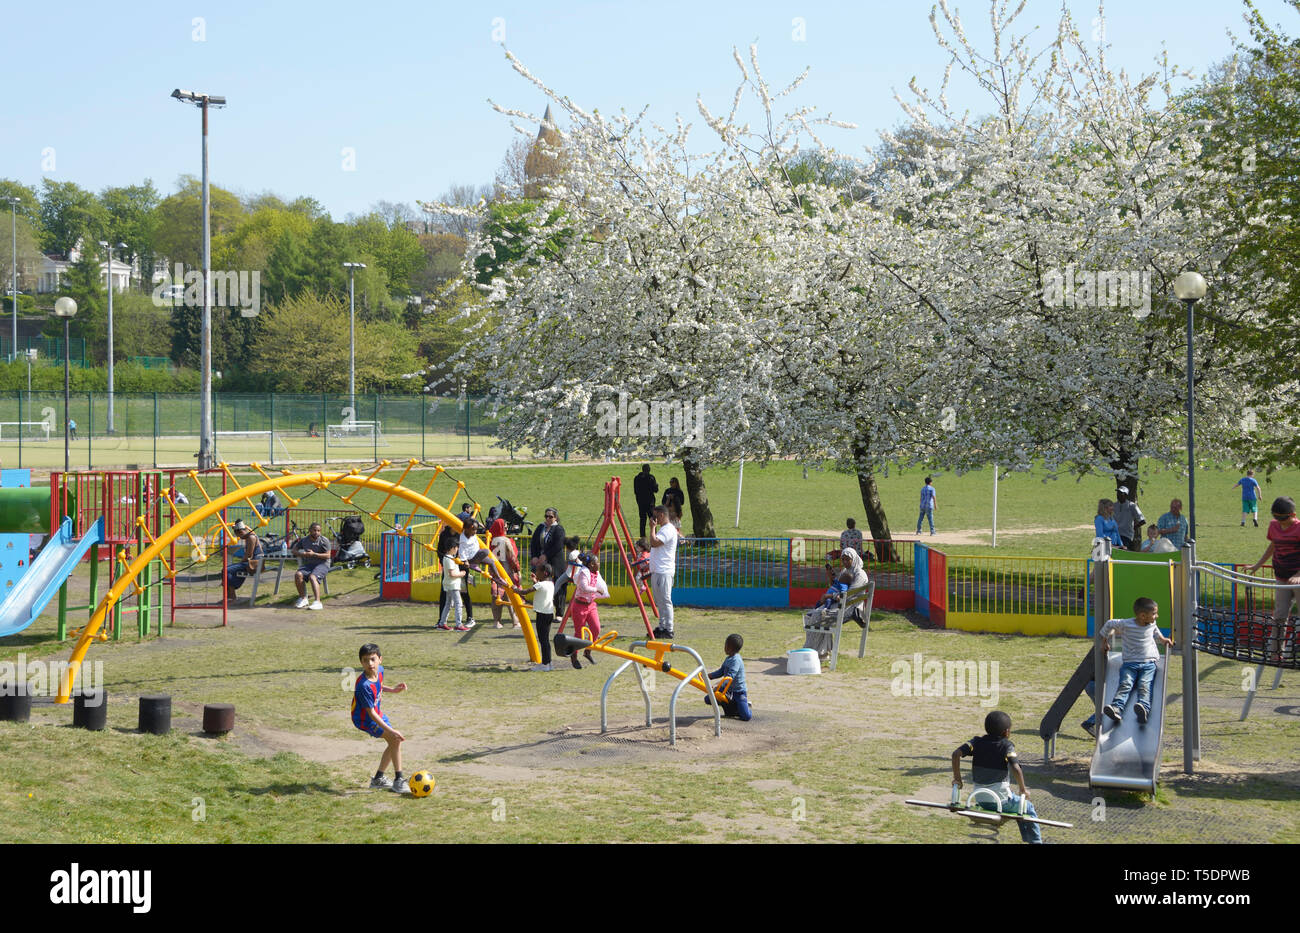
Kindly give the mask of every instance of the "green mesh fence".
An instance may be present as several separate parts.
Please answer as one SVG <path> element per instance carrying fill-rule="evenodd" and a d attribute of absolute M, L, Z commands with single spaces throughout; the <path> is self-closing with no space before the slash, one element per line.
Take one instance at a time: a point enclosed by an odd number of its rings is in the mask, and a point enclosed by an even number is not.
<path fill-rule="evenodd" d="M 261 463 L 271 465 L 418 460 L 505 459 L 528 454 L 498 445 L 495 418 L 476 401 L 424 396 L 249 394 L 214 394 L 213 425 L 217 457 L 233 464 Z M 198 452 L 200 407 L 198 393 L 114 394 L 111 415 L 108 394 L 79 392 L 69 396 L 68 421 L 75 424 L 75 434 L 69 430 L 69 466 L 73 469 L 194 465 Z M 0 460 L 6 466 L 61 470 L 64 465 L 64 400 L 61 392 L 0 393 Z"/>

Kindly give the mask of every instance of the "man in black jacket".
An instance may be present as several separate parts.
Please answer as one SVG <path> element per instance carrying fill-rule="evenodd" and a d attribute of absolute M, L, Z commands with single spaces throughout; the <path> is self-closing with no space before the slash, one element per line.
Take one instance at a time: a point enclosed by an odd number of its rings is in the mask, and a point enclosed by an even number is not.
<path fill-rule="evenodd" d="M 640 537 L 644 537 L 646 533 L 646 524 L 652 510 L 656 503 L 656 496 L 659 488 L 657 481 L 651 473 L 650 465 L 644 464 L 640 473 L 634 479 L 634 493 L 639 513 L 640 529 L 639 533 Z"/>

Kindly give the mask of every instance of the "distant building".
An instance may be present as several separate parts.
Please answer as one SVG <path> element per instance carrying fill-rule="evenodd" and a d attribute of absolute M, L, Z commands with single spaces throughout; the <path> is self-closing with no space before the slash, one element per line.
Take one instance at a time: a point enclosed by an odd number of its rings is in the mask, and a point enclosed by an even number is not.
<path fill-rule="evenodd" d="M 61 287 L 61 280 L 71 266 L 81 259 L 81 251 L 75 247 L 65 255 L 54 253 L 45 254 L 37 278 L 36 292 L 49 294 L 59 291 Z M 101 284 L 107 283 L 111 274 L 112 283 L 115 291 L 121 294 L 128 289 L 132 278 L 137 276 L 132 264 L 118 259 L 113 259 L 111 273 L 107 261 L 99 263 Z"/>

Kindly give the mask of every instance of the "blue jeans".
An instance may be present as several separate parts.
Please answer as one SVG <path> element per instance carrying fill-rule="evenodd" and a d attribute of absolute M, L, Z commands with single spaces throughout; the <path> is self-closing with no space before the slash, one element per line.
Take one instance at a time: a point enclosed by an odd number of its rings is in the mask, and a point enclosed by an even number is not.
<path fill-rule="evenodd" d="M 1150 707 L 1151 688 L 1156 670 L 1156 662 L 1151 661 L 1143 662 L 1125 662 L 1121 665 L 1118 688 L 1111 705 L 1122 714 L 1127 704 L 1131 692 L 1136 681 L 1137 691 L 1136 705 L 1143 708 L 1149 715 Z"/>
<path fill-rule="evenodd" d="M 1023 821 L 1017 821 L 1017 826 L 1023 842 L 1041 844 L 1041 827 L 1036 823 Z M 1019 814 L 1020 797 L 1013 794 L 1001 803 L 1000 813 Z M 1037 817 L 1037 813 L 1031 800 L 1026 802 L 1025 816 Z M 980 809 L 996 811 L 992 804 L 983 800 L 977 800 L 977 805 Z"/>
<path fill-rule="evenodd" d="M 727 701 L 722 704 L 724 715 L 733 716 L 742 721 L 751 721 L 752 713 L 748 705 L 746 692 L 733 693 Z"/>
<path fill-rule="evenodd" d="M 245 561 L 230 565 L 227 570 L 227 589 L 232 592 L 238 590 L 246 577 L 251 575 L 252 571 L 248 563 Z"/>
<path fill-rule="evenodd" d="M 935 532 L 933 517 L 933 507 L 922 507 L 919 513 L 916 533 L 920 535 L 923 522 L 928 518 L 931 535 Z"/>

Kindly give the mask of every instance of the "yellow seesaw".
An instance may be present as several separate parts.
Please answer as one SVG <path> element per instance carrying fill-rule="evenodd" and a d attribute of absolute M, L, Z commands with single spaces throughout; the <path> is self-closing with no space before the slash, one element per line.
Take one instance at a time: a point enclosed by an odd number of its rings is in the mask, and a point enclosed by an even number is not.
<path fill-rule="evenodd" d="M 706 666 L 698 653 L 690 647 L 672 642 L 655 640 L 634 641 L 629 647 L 633 649 L 644 647 L 653 654 L 649 656 L 613 647 L 611 643 L 618 633 L 612 630 L 593 640 L 589 629 L 583 628 L 583 638 L 557 633 L 553 639 L 555 654 L 565 658 L 577 651 L 597 651 L 625 660 L 605 682 L 601 696 L 601 734 L 608 732 L 607 699 L 610 688 L 617 677 L 629 668 L 635 670 L 646 708 L 646 727 L 652 726 L 651 700 L 641 668 L 668 674 L 680 681 L 671 695 L 669 706 L 670 743 L 676 745 L 676 705 L 679 694 L 688 685 L 700 690 L 705 694 L 714 716 L 715 735 L 721 736 L 721 707 L 730 678 L 723 678 L 715 685 L 709 679 Z M 688 653 L 697 664 L 690 670 L 674 667 L 665 657 L 672 652 Z"/>

